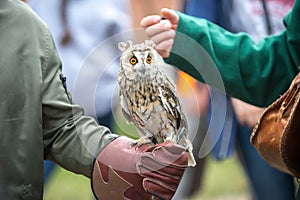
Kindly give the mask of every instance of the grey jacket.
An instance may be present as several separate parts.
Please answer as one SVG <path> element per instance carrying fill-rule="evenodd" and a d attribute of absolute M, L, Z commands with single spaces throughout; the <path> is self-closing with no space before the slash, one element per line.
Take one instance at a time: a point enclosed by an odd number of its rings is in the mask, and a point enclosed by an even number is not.
<path fill-rule="evenodd" d="M 43 159 L 51 159 L 66 169 L 90 177 L 91 171 L 94 159 L 107 144 L 118 136 L 111 133 L 107 128 L 99 126 L 93 118 L 84 116 L 83 111 L 78 105 L 72 104 L 71 98 L 65 86 L 65 79 L 61 73 L 61 63 L 47 27 L 32 11 L 27 5 L 18 0 L 0 0 L 0 44 L 1 48 L 0 59 L 0 164 L 0 199 L 8 200 L 19 199 L 43 199 Z"/>

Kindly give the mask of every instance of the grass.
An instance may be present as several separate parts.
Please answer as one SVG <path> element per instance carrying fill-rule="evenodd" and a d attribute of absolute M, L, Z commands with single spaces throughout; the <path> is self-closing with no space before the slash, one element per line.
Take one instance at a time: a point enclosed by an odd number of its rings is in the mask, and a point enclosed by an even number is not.
<path fill-rule="evenodd" d="M 208 162 L 206 166 L 203 178 L 203 186 L 201 190 L 196 193 L 192 199 L 208 199 L 225 199 L 226 197 L 229 199 L 249 199 L 250 194 L 249 194 L 247 182 L 244 173 L 235 156 L 222 161 L 216 161 L 208 157 Z"/>
<path fill-rule="evenodd" d="M 90 180 L 87 178 L 83 176 L 74 174 L 74 173 L 64 170 L 63 168 L 57 167 L 53 172 L 53 173 L 47 184 L 45 185 L 44 200 L 92 200 L 93 196 L 90 185 Z"/>

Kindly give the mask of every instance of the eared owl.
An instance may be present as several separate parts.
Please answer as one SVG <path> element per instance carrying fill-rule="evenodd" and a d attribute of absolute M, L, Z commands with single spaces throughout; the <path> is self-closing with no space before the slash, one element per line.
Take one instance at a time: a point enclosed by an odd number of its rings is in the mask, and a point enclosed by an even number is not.
<path fill-rule="evenodd" d="M 187 150 L 189 154 L 189 166 L 195 166 L 195 160 L 192 153 L 192 145 L 188 138 L 187 139 L 188 133 L 187 123 L 179 101 L 176 95 L 176 89 L 174 83 L 164 74 L 159 65 L 163 65 L 164 64 L 155 49 L 155 45 L 151 40 L 147 40 L 143 43 L 133 45 L 131 41 L 119 43 L 119 48 L 122 52 L 120 60 L 120 70 L 118 80 L 120 91 L 120 102 L 123 113 L 128 123 L 133 123 L 141 137 L 137 142 L 138 146 L 146 143 L 151 144 L 161 143 L 165 141 L 173 141 L 184 146 Z"/>

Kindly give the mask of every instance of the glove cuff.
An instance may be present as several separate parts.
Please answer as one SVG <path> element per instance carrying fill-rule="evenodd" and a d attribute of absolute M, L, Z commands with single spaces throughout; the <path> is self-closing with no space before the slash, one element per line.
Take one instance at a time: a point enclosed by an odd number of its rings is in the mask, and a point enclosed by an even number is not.
<path fill-rule="evenodd" d="M 145 194 L 140 194 L 140 192 L 146 192 L 142 186 L 143 177 L 140 176 L 137 171 L 136 164 L 139 156 L 137 152 L 141 151 L 146 147 L 136 150 L 132 143 L 135 141 L 126 137 L 119 137 L 106 146 L 100 153 L 95 161 L 93 166 L 93 170 L 91 178 L 92 189 L 94 194 L 97 198 L 102 200 L 109 199 L 132 199 L 133 193 L 136 198 L 133 199 L 145 199 Z"/>

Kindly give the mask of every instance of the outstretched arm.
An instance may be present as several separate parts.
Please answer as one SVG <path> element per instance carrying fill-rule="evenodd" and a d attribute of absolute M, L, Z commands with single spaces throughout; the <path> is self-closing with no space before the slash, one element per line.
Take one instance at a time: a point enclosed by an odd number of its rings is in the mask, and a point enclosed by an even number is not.
<path fill-rule="evenodd" d="M 300 64 L 300 37 L 297 29 L 296 21 L 300 21 L 300 2 L 296 1 L 292 12 L 285 18 L 285 22 L 287 29 L 278 35 L 270 36 L 263 39 L 256 44 L 249 35 L 243 33 L 237 34 L 233 34 L 206 20 L 193 17 L 177 12 L 165 9 L 170 16 L 166 15 L 166 20 L 159 20 L 157 16 L 146 17 L 141 21 L 141 25 L 145 28 L 148 35 L 161 48 L 165 48 L 166 53 L 161 53 L 168 63 L 176 66 L 199 80 L 219 89 L 225 89 L 226 93 L 233 96 L 255 105 L 264 106 L 268 105 L 287 89 L 290 83 L 298 71 L 298 67 Z M 161 47 L 160 44 L 166 43 L 170 41 L 166 46 Z M 177 31 L 175 33 L 169 34 L 173 31 Z"/>

